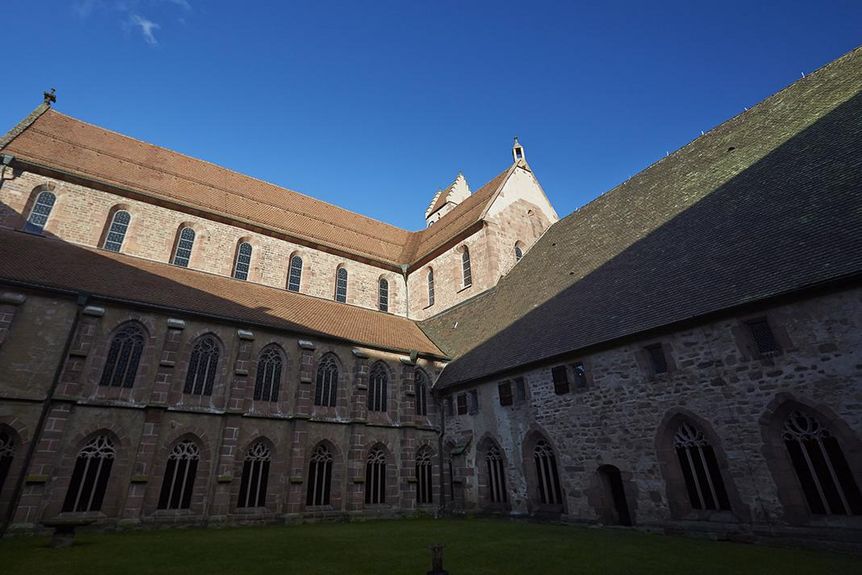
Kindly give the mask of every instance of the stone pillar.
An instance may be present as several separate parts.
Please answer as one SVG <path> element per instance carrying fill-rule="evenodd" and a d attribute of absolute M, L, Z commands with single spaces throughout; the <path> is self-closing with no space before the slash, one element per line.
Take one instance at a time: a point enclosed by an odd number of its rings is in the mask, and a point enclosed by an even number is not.
<path fill-rule="evenodd" d="M 175 367 L 181 344 L 182 332 L 185 327 L 185 321 L 169 317 L 167 321 L 167 328 L 151 394 L 150 405 L 167 406 L 171 389 L 175 375 Z"/>
<path fill-rule="evenodd" d="M 148 489 L 160 489 L 161 483 L 161 478 L 152 475 L 155 466 L 154 462 L 158 448 L 158 443 L 162 418 L 165 410 L 149 407 L 145 410 L 143 429 L 135 457 L 134 465 L 124 509 L 121 514 L 121 524 L 130 525 L 137 525 L 144 513 L 145 498 Z"/>
<path fill-rule="evenodd" d="M 363 513 L 364 505 L 365 477 L 365 425 L 352 424 L 351 428 L 350 443 L 347 455 L 347 482 L 346 507 L 348 512 L 359 514 Z"/>
<path fill-rule="evenodd" d="M 400 397 L 399 406 L 398 421 L 403 425 L 415 425 L 417 421 L 416 412 L 415 383 L 415 364 L 408 359 L 402 359 L 400 364 L 401 368 Z"/>
<path fill-rule="evenodd" d="M 2 346 L 7 336 L 19 306 L 26 301 L 26 296 L 22 294 L 9 292 L 5 292 L 0 295 L 0 346 Z"/>
<path fill-rule="evenodd" d="M 55 398 L 76 398 L 80 395 L 83 381 L 86 359 L 93 347 L 98 326 L 105 312 L 104 307 L 92 306 L 86 306 L 83 310 L 65 362 L 58 387 L 55 394 Z"/>
<path fill-rule="evenodd" d="M 306 443 L 308 435 L 308 422 L 304 419 L 298 419 L 294 421 L 290 453 L 287 501 L 285 507 L 289 521 L 291 515 L 298 515 L 304 510 L 306 501 L 305 482 L 307 473 L 306 464 Z M 309 450 L 314 446 L 308 446 Z"/>
<path fill-rule="evenodd" d="M 402 467 L 400 473 L 402 480 L 400 486 L 401 509 L 405 510 L 415 509 L 416 504 L 416 497 L 417 479 L 415 471 L 416 437 L 416 430 L 413 428 L 405 428 L 401 437 L 401 463 Z"/>
<path fill-rule="evenodd" d="M 303 340 L 299 340 L 298 345 L 300 349 L 299 384 L 296 389 L 294 415 L 301 417 L 310 417 L 312 410 L 312 405 L 314 389 L 314 354 L 315 346 L 311 341 Z"/>
<path fill-rule="evenodd" d="M 353 384 L 350 396 L 350 416 L 352 420 L 362 422 L 367 421 L 367 406 L 368 386 L 369 370 L 367 354 L 358 349 L 353 349 L 353 355 L 356 357 L 353 374 Z"/>
<path fill-rule="evenodd" d="M 47 416 L 44 429 L 39 437 L 33 439 L 38 443 L 28 470 L 21 471 L 25 474 L 25 484 L 13 521 L 15 525 L 24 528 L 32 528 L 40 519 L 46 503 L 45 499 L 47 483 L 55 473 L 54 465 L 59 459 L 59 452 L 62 438 L 73 407 L 71 403 L 57 403 L 52 406 Z"/>

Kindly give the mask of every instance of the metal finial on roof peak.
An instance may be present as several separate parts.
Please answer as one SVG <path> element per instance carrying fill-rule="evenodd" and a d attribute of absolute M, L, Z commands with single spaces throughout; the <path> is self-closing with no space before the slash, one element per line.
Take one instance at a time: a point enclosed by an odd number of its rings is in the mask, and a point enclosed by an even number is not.
<path fill-rule="evenodd" d="M 520 144 L 518 136 L 515 136 L 513 145 L 512 150 L 513 159 L 516 164 L 523 161 L 525 162 L 525 154 L 523 146 Z"/>
<path fill-rule="evenodd" d="M 50 91 L 43 92 L 43 100 L 45 104 L 50 105 L 56 102 L 56 89 L 51 87 Z"/>

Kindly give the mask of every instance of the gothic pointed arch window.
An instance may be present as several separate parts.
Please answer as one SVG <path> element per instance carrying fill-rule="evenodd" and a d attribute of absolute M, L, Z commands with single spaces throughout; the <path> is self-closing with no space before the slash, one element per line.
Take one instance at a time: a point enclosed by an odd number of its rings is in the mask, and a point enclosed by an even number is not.
<path fill-rule="evenodd" d="M 428 378 L 426 374 L 423 370 L 417 368 L 414 375 L 415 395 L 416 415 L 425 416 L 428 414 Z"/>
<path fill-rule="evenodd" d="M 550 444 L 546 440 L 542 439 L 537 442 L 533 452 L 534 460 L 536 468 L 540 503 L 544 505 L 562 505 L 562 493 L 559 478 L 557 464 L 554 452 Z"/>
<path fill-rule="evenodd" d="M 702 510 L 730 510 L 730 503 L 714 450 L 706 438 L 702 430 L 689 422 L 683 421 L 675 432 L 673 442 L 688 494 L 690 504 L 693 509 Z"/>
<path fill-rule="evenodd" d="M 339 373 L 336 360 L 332 356 L 328 355 L 321 360 L 317 370 L 314 405 L 328 407 L 335 407 L 337 400 L 337 393 Z"/>
<path fill-rule="evenodd" d="M 388 312 L 389 304 L 389 286 L 388 281 L 384 278 L 380 278 L 378 288 L 378 306 L 379 310 L 384 312 Z"/>
<path fill-rule="evenodd" d="M 2 491 L 5 481 L 8 476 L 14 458 L 16 447 L 15 435 L 7 429 L 0 427 L 0 493 Z"/>
<path fill-rule="evenodd" d="M 212 394 L 220 353 L 220 347 L 215 337 L 211 335 L 205 335 L 198 339 L 192 350 L 184 387 L 183 393 L 202 396 L 208 396 Z"/>
<path fill-rule="evenodd" d="M 314 448 L 310 460 L 306 504 L 308 506 L 330 505 L 333 458 L 331 451 L 323 444 L 319 444 Z"/>
<path fill-rule="evenodd" d="M 248 242 L 243 241 L 239 243 L 236 252 L 233 272 L 233 276 L 235 279 L 246 280 L 248 279 L 252 255 L 252 245 Z"/>
<path fill-rule="evenodd" d="M 100 511 L 110 476 L 112 466 L 116 456 L 116 450 L 114 444 L 107 434 L 101 434 L 90 439 L 78 453 L 62 509 L 63 512 L 79 512 Z"/>
<path fill-rule="evenodd" d="M 239 497 L 237 506 L 242 508 L 265 507 L 269 471 L 272 458 L 271 449 L 264 440 L 257 440 L 248 450 L 243 465 Z"/>
<path fill-rule="evenodd" d="M 384 450 L 379 447 L 375 447 L 370 451 L 366 461 L 365 484 L 365 505 L 385 504 L 386 500 L 386 455 Z"/>
<path fill-rule="evenodd" d="M 786 419 L 783 426 L 783 439 L 795 472 L 811 513 L 817 515 L 862 515 L 862 496 L 849 464 L 837 439 L 826 425 L 817 417 L 796 409 Z"/>
<path fill-rule="evenodd" d="M 134 384 L 143 350 L 146 337 L 143 329 L 135 323 L 127 323 L 118 330 L 112 338 L 99 385 L 107 387 L 116 387 L 131 388 Z"/>
<path fill-rule="evenodd" d="M 488 479 L 488 493 L 489 501 L 493 504 L 503 504 L 507 502 L 506 479 L 504 460 L 501 452 L 496 445 L 491 445 L 486 454 L 485 458 L 485 462 Z"/>
<path fill-rule="evenodd" d="M 336 281 L 335 300 L 344 303 L 347 301 L 348 273 L 345 267 L 338 267 L 336 274 Z"/>
<path fill-rule="evenodd" d="M 388 371 L 382 362 L 375 363 L 370 372 L 369 379 L 367 406 L 369 411 L 383 412 L 387 411 Z"/>
<path fill-rule="evenodd" d="M 44 190 L 38 193 L 28 216 L 25 228 L 28 231 L 38 233 L 42 232 L 50 216 L 52 210 L 56 201 L 56 195 L 49 190 Z"/>
<path fill-rule="evenodd" d="M 196 236 L 195 230 L 190 227 L 186 226 L 180 229 L 177 236 L 176 246 L 174 252 L 171 264 L 182 267 L 188 267 L 190 262 Z"/>
<path fill-rule="evenodd" d="M 258 358 L 254 392 L 253 395 L 254 400 L 274 402 L 278 400 L 282 373 L 283 362 L 282 355 L 276 345 L 271 345 L 264 348 L 260 353 Z"/>
<path fill-rule="evenodd" d="M 471 262 L 469 250 L 465 245 L 461 253 L 462 273 L 462 284 L 464 288 L 470 287 L 472 284 L 472 275 Z"/>
<path fill-rule="evenodd" d="M 426 446 L 419 450 L 416 457 L 416 471 L 417 504 L 422 505 L 433 503 L 433 454 L 430 448 Z"/>
<path fill-rule="evenodd" d="M 428 307 L 433 306 L 435 302 L 435 295 L 434 274 L 433 269 L 429 267 L 427 277 Z"/>
<path fill-rule="evenodd" d="M 115 252 L 120 252 L 122 247 L 127 230 L 131 220 L 131 216 L 129 212 L 124 210 L 118 210 L 113 215 L 104 243 L 103 247 L 107 250 Z"/>
<path fill-rule="evenodd" d="M 298 255 L 293 255 L 290 259 L 287 288 L 289 291 L 300 292 L 301 280 L 303 265 L 303 259 Z"/>
<path fill-rule="evenodd" d="M 167 460 L 158 503 L 158 509 L 189 509 L 195 481 L 197 468 L 200 458 L 200 447 L 191 439 L 181 441 L 172 448 Z"/>

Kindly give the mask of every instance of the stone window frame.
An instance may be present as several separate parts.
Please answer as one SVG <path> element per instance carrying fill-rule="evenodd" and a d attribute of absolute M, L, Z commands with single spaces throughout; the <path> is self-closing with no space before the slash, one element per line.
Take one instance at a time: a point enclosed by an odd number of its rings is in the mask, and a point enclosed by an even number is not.
<path fill-rule="evenodd" d="M 208 466 L 206 462 L 204 443 L 199 436 L 191 433 L 186 433 L 175 439 L 164 452 L 160 462 L 161 466 L 160 473 L 156 475 L 157 485 L 155 507 L 156 513 L 178 514 L 195 514 L 203 512 L 207 496 L 206 489 L 201 489 L 201 483 L 209 484 Z M 177 469 L 177 463 L 169 470 L 172 455 L 177 455 L 176 461 L 186 461 L 180 480 L 179 492 L 175 491 L 180 473 Z M 171 507 L 171 500 L 175 492 L 180 495 L 179 507 Z M 192 466 L 194 475 L 191 479 L 191 483 L 187 485 L 189 470 Z M 162 499 L 166 493 L 168 501 L 163 504 Z M 188 494 L 188 505 L 182 502 Z M 190 453 L 189 457 L 182 457 L 183 452 Z M 179 447 L 183 445 L 191 445 L 194 449 L 187 447 Z M 164 490 L 168 487 L 167 494 Z M 190 462 L 195 461 L 193 466 Z"/>
<path fill-rule="evenodd" d="M 51 219 L 51 215 L 54 214 L 62 195 L 55 184 L 52 182 L 46 182 L 36 186 L 32 189 L 22 212 L 24 215 L 21 230 L 30 233 L 38 235 L 43 235 Z M 40 197 L 43 193 L 47 193 L 54 197 L 50 207 L 45 217 L 45 222 L 40 226 L 31 223 L 30 221 Z"/>
<path fill-rule="evenodd" d="M 274 463 L 276 459 L 276 452 L 274 444 L 268 437 L 258 436 L 249 441 L 242 453 L 243 457 L 237 460 L 239 483 L 236 494 L 232 497 L 237 511 L 242 512 L 253 512 L 257 510 L 267 510 L 275 498 L 272 487 L 278 486 L 276 482 L 269 480 L 274 477 L 278 478 Z M 251 485 L 249 480 L 258 477 L 258 486 Z M 249 505 L 252 501 L 258 505 Z"/>
<path fill-rule="evenodd" d="M 107 251 L 118 253 L 125 253 L 122 248 L 127 245 L 126 239 L 129 237 L 129 230 L 134 219 L 131 208 L 128 204 L 117 204 L 112 206 L 108 213 L 103 230 L 100 236 L 98 246 Z M 114 230 L 114 226 L 117 216 L 122 212 L 126 213 L 130 219 L 125 225 L 119 247 L 115 251 L 107 246 L 112 233 L 116 233 Z"/>
<path fill-rule="evenodd" d="M 456 397 L 456 415 L 460 416 L 468 414 L 469 410 L 469 404 L 466 392 L 461 392 Z"/>
<path fill-rule="evenodd" d="M 545 516 L 555 516 L 567 513 L 567 493 L 560 471 L 562 467 L 559 455 L 560 451 L 554 443 L 549 439 L 548 435 L 540 430 L 533 428 L 526 434 L 522 443 L 522 467 L 525 471 L 525 479 L 527 487 L 527 508 L 530 513 Z M 557 477 L 561 499 L 560 504 L 549 504 L 541 502 L 539 487 L 539 479 L 534 452 L 540 441 L 546 442 L 550 447 L 556 463 Z"/>
<path fill-rule="evenodd" d="M 508 474 L 509 466 L 506 452 L 500 445 L 498 441 L 489 434 L 485 434 L 477 444 L 476 451 L 476 463 L 478 479 L 478 500 L 480 507 L 484 510 L 494 512 L 506 512 L 511 510 L 511 496 L 509 492 L 510 484 Z M 492 481 L 490 475 L 492 471 L 489 467 L 488 457 L 492 449 L 495 449 L 500 459 L 500 468 L 502 472 L 502 481 L 503 501 L 493 501 L 491 487 Z"/>
<path fill-rule="evenodd" d="M 507 379 L 497 384 L 497 388 L 499 405 L 503 407 L 514 405 L 514 393 L 512 380 Z"/>
<path fill-rule="evenodd" d="M 233 372 L 230 359 L 235 359 L 235 351 L 225 345 L 225 341 L 232 341 L 232 332 L 221 326 L 214 326 L 210 324 L 203 324 L 193 331 L 191 327 L 183 331 L 183 340 L 177 353 L 178 359 L 174 368 L 176 376 L 171 383 L 168 399 L 169 405 L 181 405 L 193 408 L 209 409 L 213 408 L 220 409 L 225 406 L 230 392 Z M 184 393 L 186 379 L 191 362 L 192 352 L 197 342 L 208 335 L 214 337 L 220 348 L 219 358 L 211 395 L 196 395 Z"/>
<path fill-rule="evenodd" d="M 159 350 L 157 344 L 160 336 L 158 327 L 151 316 L 134 313 L 120 313 L 112 327 L 103 329 L 101 323 L 97 328 L 103 335 L 98 336 L 99 343 L 94 345 L 93 350 L 86 359 L 87 376 L 84 380 L 81 395 L 108 400 L 142 401 L 149 396 L 153 383 L 153 373 L 157 370 Z M 134 324 L 144 332 L 144 346 L 132 387 L 112 387 L 99 385 L 103 374 L 115 336 L 130 324 Z"/>
<path fill-rule="evenodd" d="M 862 527 L 862 516 L 818 515 L 811 513 L 806 499 L 783 439 L 783 426 L 788 416 L 794 411 L 798 411 L 815 416 L 836 437 L 850 468 L 851 473 L 859 485 L 862 478 L 862 442 L 842 417 L 837 414 L 827 405 L 814 403 L 784 392 L 776 395 L 766 408 L 759 421 L 761 436 L 763 440 L 762 452 L 776 487 L 776 492 L 783 509 L 783 519 L 788 523 L 795 526 L 812 525 L 827 525 L 834 528 L 840 526 L 858 528 Z"/>
<path fill-rule="evenodd" d="M 461 279 L 461 288 L 462 290 L 470 288 L 473 284 L 471 255 L 468 246 L 464 245 L 460 247 Z"/>
<path fill-rule="evenodd" d="M 4 483 L 0 483 L 0 513 L 6 513 L 11 502 L 11 498 L 17 479 L 24 470 L 24 448 L 29 442 L 29 435 L 25 426 L 17 418 L 6 416 L 0 416 L 0 431 L 5 432 L 12 441 L 11 461 L 9 461 Z"/>
<path fill-rule="evenodd" d="M 567 364 L 554 365 L 550 369 L 554 395 L 563 395 L 568 394 L 571 390 L 571 385 L 569 381 L 569 368 Z"/>
<path fill-rule="evenodd" d="M 426 371 L 420 367 L 416 367 L 414 371 L 415 415 L 421 418 L 429 416 L 433 411 L 429 409 L 430 395 L 429 391 L 431 379 Z"/>
<path fill-rule="evenodd" d="M 302 279 L 305 263 L 303 256 L 299 251 L 293 251 L 288 259 L 288 265 L 287 280 L 285 284 L 285 289 L 295 293 L 302 293 Z M 298 260 L 299 264 L 295 269 L 294 260 Z M 296 272 L 296 280 L 294 283 L 294 272 Z M 296 289 L 290 288 L 294 284 L 296 285 Z"/>
<path fill-rule="evenodd" d="M 109 486 L 114 463 L 117 456 L 117 441 L 110 432 L 98 432 L 92 435 L 79 447 L 71 477 L 67 486 L 61 513 L 87 513 L 100 512 Z"/>
<path fill-rule="evenodd" d="M 341 509 L 343 496 L 343 480 L 345 471 L 342 452 L 334 442 L 326 438 L 316 441 L 306 453 L 304 470 L 306 487 L 303 491 L 301 501 L 305 512 L 317 512 Z M 317 448 L 322 446 L 327 450 L 330 457 L 329 486 L 329 502 L 318 505 L 308 503 L 310 490 L 313 486 L 311 482 L 311 465 Z"/>
<path fill-rule="evenodd" d="M 389 280 L 384 276 L 380 276 L 378 279 L 378 311 L 389 313 L 390 304 L 389 306 L 390 299 Z"/>
<path fill-rule="evenodd" d="M 415 500 L 417 507 L 428 506 L 433 506 L 435 501 L 434 462 L 435 454 L 434 450 L 431 446 L 426 444 L 421 446 L 417 449 L 415 458 L 416 498 Z"/>
<path fill-rule="evenodd" d="M 677 366 L 674 358 L 672 345 L 668 340 L 664 339 L 644 340 L 635 351 L 635 358 L 637 363 L 649 381 L 658 381 L 670 378 L 677 370 Z M 649 349 L 658 349 L 662 352 L 666 367 L 666 371 L 662 372 L 656 372 L 651 354 Z"/>
<path fill-rule="evenodd" d="M 519 240 L 517 240 L 513 247 L 514 260 L 514 264 L 517 264 L 523 257 L 525 253 L 523 243 Z"/>
<path fill-rule="evenodd" d="M 424 307 L 428 308 L 432 307 L 435 303 L 435 286 L 434 271 L 432 265 L 427 268 L 428 271 L 426 276 L 427 294 L 427 305 Z"/>
<path fill-rule="evenodd" d="M 372 507 L 391 506 L 393 502 L 397 500 L 397 483 L 391 475 L 394 471 L 394 459 L 386 445 L 381 442 L 376 442 L 365 452 L 364 468 L 363 503 L 366 508 Z"/>
<path fill-rule="evenodd" d="M 774 358 L 796 349 L 784 323 L 780 321 L 774 310 L 761 310 L 736 317 L 731 326 L 731 333 L 744 361 L 750 361 L 757 360 L 761 361 L 766 365 L 773 365 Z M 749 327 L 750 321 L 765 319 L 780 350 L 763 354 L 759 352 Z"/>
<path fill-rule="evenodd" d="M 150 335 L 148 329 L 142 322 L 132 319 L 120 323 L 110 332 L 107 341 L 107 347 L 98 382 L 98 387 L 103 388 L 118 388 L 133 389 L 140 379 L 142 367 L 142 363 L 146 365 L 146 356 Z M 113 382 L 106 379 L 108 374 L 109 362 L 116 343 L 118 338 L 126 334 L 131 329 L 135 330 L 141 339 L 140 344 L 140 349 L 136 360 L 130 358 L 130 363 L 134 360 L 134 374 L 131 381 L 131 385 L 127 385 L 127 380 L 120 385 L 114 385 Z M 115 363 L 119 363 L 120 359 L 118 356 Z"/>
<path fill-rule="evenodd" d="M 199 245 L 199 241 L 201 234 L 197 226 L 188 222 L 183 222 L 178 226 L 172 248 L 169 263 L 174 266 L 194 269 L 193 263 L 197 250 L 195 248 Z M 179 252 L 181 242 L 191 242 L 190 248 L 183 247 L 182 249 L 190 251 L 187 257 L 183 256 L 182 259 L 186 260 L 186 264 L 178 263 Z M 186 230 L 190 230 L 193 235 L 191 238 L 183 237 Z"/>
<path fill-rule="evenodd" d="M 255 251 L 255 247 L 250 237 L 243 237 L 237 240 L 233 261 L 231 268 L 231 277 L 243 281 L 253 281 L 257 278 L 252 278 L 252 263 Z M 247 254 L 242 254 L 244 246 L 247 246 Z M 247 257 L 247 262 L 240 260 Z"/>
<path fill-rule="evenodd" d="M 349 281 L 349 272 L 344 264 L 340 264 L 336 267 L 335 280 L 334 301 L 341 303 L 348 303 Z"/>
<path fill-rule="evenodd" d="M 394 402 L 390 396 L 395 388 L 392 371 L 385 361 L 379 360 L 373 363 L 369 368 L 368 375 L 368 384 L 366 403 L 366 407 L 369 415 L 374 413 L 381 414 L 388 414 L 393 407 Z M 375 376 L 382 376 L 382 381 L 375 381 Z"/>
<path fill-rule="evenodd" d="M 122 505 L 125 499 L 131 462 L 134 452 L 130 447 L 130 439 L 127 435 L 118 433 L 108 427 L 96 426 L 89 427 L 70 437 L 61 450 L 56 476 L 52 479 L 58 487 L 51 494 L 43 516 L 48 517 L 59 514 L 65 517 L 85 517 L 99 519 L 118 516 L 122 510 Z M 75 511 L 62 511 L 79 453 L 84 446 L 95 437 L 101 435 L 108 436 L 114 445 L 115 454 L 100 510 L 83 512 Z"/>
<path fill-rule="evenodd" d="M 655 448 L 661 474 L 665 484 L 665 494 L 672 519 L 684 520 L 731 522 L 744 522 L 750 519 L 750 509 L 740 498 L 723 444 L 710 421 L 687 409 L 679 407 L 670 410 L 665 414 L 656 431 Z M 688 422 L 702 432 L 714 453 L 718 464 L 718 468 L 730 505 L 730 510 L 699 510 L 692 507 L 683 473 L 674 445 L 674 436 L 682 422 Z"/>
<path fill-rule="evenodd" d="M 184 396 L 209 397 L 215 397 L 218 385 L 221 367 L 227 360 L 225 351 L 225 347 L 220 338 L 213 332 L 207 332 L 200 335 L 192 340 L 188 354 L 188 359 L 182 383 L 182 392 Z M 205 378 L 200 394 L 193 391 L 197 386 L 197 375 L 191 382 L 191 389 L 189 390 L 190 377 L 191 373 L 191 366 L 196 353 L 202 353 L 203 345 L 212 342 L 216 356 L 216 363 L 213 368 L 212 377 L 212 382 L 208 385 Z"/>
<path fill-rule="evenodd" d="M 311 402 L 313 411 L 322 410 L 326 413 L 331 413 L 326 410 L 332 410 L 332 413 L 342 405 L 342 397 L 346 383 L 347 371 L 337 352 L 333 350 L 326 350 L 321 352 L 314 366 L 314 375 Z M 334 403 L 326 402 L 317 403 L 320 372 L 321 367 L 325 364 L 333 364 L 336 370 L 336 375 L 334 385 Z M 331 382 L 330 383 L 330 397 L 333 392 Z"/>
<path fill-rule="evenodd" d="M 278 403 L 288 401 L 288 396 L 285 387 L 286 375 L 290 370 L 289 358 L 282 345 L 276 342 L 270 342 L 262 347 L 257 354 L 254 365 L 254 379 L 250 379 L 252 391 L 251 395 L 252 401 L 257 401 L 269 403 Z M 268 398 L 264 398 L 262 388 L 259 396 L 258 391 L 258 385 L 261 378 L 261 359 L 265 353 L 270 355 L 272 352 L 276 353 L 280 361 L 279 370 L 276 380 L 270 386 L 270 393 Z M 273 395 L 272 390 L 275 389 L 275 399 L 272 398 Z"/>

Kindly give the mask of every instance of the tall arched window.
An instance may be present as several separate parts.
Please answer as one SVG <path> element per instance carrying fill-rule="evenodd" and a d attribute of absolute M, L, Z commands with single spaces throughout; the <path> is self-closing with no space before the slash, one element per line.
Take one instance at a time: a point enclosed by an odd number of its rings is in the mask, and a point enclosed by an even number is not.
<path fill-rule="evenodd" d="M 384 278 L 379 278 L 378 304 L 379 310 L 384 312 L 388 312 L 389 290 L 388 281 Z"/>
<path fill-rule="evenodd" d="M 426 447 L 419 450 L 416 457 L 416 466 L 417 505 L 428 504 L 433 503 L 433 466 L 432 453 L 430 449 Z"/>
<path fill-rule="evenodd" d="M 435 301 L 434 276 L 433 269 L 429 268 L 427 277 L 428 299 L 428 307 L 433 306 Z"/>
<path fill-rule="evenodd" d="M 709 443 L 700 429 L 687 422 L 682 422 L 674 435 L 674 446 L 680 465 L 685 482 L 692 508 L 700 510 L 729 510 L 730 506 L 728 497 L 713 447 Z"/>
<path fill-rule="evenodd" d="M 175 445 L 168 456 L 157 509 L 188 509 L 190 506 L 197 468 L 200 457 L 200 449 L 193 440 L 184 440 Z"/>
<path fill-rule="evenodd" d="M 347 302 L 348 273 L 345 267 L 341 267 L 337 269 L 336 283 L 335 300 L 339 302 Z"/>
<path fill-rule="evenodd" d="M 213 388 L 220 352 L 218 343 L 212 335 L 205 335 L 198 340 L 192 350 L 184 388 L 184 393 L 196 395 L 211 395 Z"/>
<path fill-rule="evenodd" d="M 178 234 L 175 251 L 172 260 L 173 265 L 184 267 L 188 267 L 192 252 L 196 235 L 194 230 L 190 227 L 183 227 Z"/>
<path fill-rule="evenodd" d="M 417 368 L 414 375 L 416 410 L 416 415 L 423 416 L 427 416 L 427 377 L 424 371 Z"/>
<path fill-rule="evenodd" d="M 296 292 L 300 292 L 301 279 L 303 264 L 302 258 L 298 255 L 294 255 L 290 260 L 287 289 L 290 291 Z"/>
<path fill-rule="evenodd" d="M 333 457 L 328 448 L 324 444 L 320 444 L 315 447 L 310 460 L 306 505 L 311 506 L 330 505 L 330 499 Z"/>
<path fill-rule="evenodd" d="M 238 504 L 237 507 L 265 507 L 267 485 L 271 459 L 271 450 L 264 440 L 259 440 L 252 445 L 247 452 L 243 467 Z"/>
<path fill-rule="evenodd" d="M 862 496 L 843 451 L 834 435 L 815 417 L 797 410 L 792 412 L 784 423 L 783 438 L 796 474 L 812 514 L 821 515 L 862 515 Z"/>
<path fill-rule="evenodd" d="M 562 496 L 557 467 L 557 463 L 553 450 L 550 445 L 546 440 L 543 439 L 538 441 L 534 450 L 534 458 L 536 467 L 540 501 L 544 505 L 560 505 L 562 502 Z"/>
<path fill-rule="evenodd" d="M 130 212 L 123 210 L 119 210 L 114 213 L 105 240 L 103 247 L 107 250 L 115 252 L 120 252 L 131 219 Z"/>
<path fill-rule="evenodd" d="M 133 387 L 144 346 L 145 336 L 143 329 L 134 323 L 129 323 L 116 332 L 111 342 L 107 357 L 100 381 L 100 386 L 121 387 L 129 388 Z"/>
<path fill-rule="evenodd" d="M 514 251 L 515 259 L 516 263 L 520 261 L 523 256 L 523 252 L 520 244 L 516 243 L 514 247 Z"/>
<path fill-rule="evenodd" d="M 106 490 L 116 452 L 113 443 L 107 435 L 98 435 L 90 440 L 79 452 L 76 461 L 62 509 L 63 512 L 77 512 L 100 511 Z"/>
<path fill-rule="evenodd" d="M 468 248 L 465 246 L 463 249 L 461 256 L 462 264 L 462 271 L 463 287 L 470 287 L 472 284 L 472 276 L 470 256 Z"/>
<path fill-rule="evenodd" d="M 56 200 L 56 195 L 49 191 L 42 191 L 37 195 L 26 222 L 25 229 L 32 232 L 41 232 L 47 223 L 49 217 Z"/>
<path fill-rule="evenodd" d="M 373 411 L 386 412 L 387 406 L 388 372 L 386 368 L 381 362 L 377 362 L 372 368 L 370 373 L 367 405 L 368 411 Z"/>
<path fill-rule="evenodd" d="M 0 428 L 0 492 L 1 492 L 10 471 L 12 462 L 14 458 L 16 445 L 15 444 L 15 436 L 6 429 Z"/>
<path fill-rule="evenodd" d="M 338 366 L 335 360 L 330 356 L 325 356 L 320 363 L 317 371 L 314 404 L 320 406 L 335 407 L 337 399 L 338 371 Z"/>
<path fill-rule="evenodd" d="M 386 474 L 386 458 L 385 453 L 382 448 L 377 447 L 372 449 L 369 453 L 366 464 L 365 485 L 365 504 L 381 504 L 385 503 Z"/>
<path fill-rule="evenodd" d="M 235 261 L 233 275 L 234 278 L 247 281 L 249 273 L 252 254 L 252 247 L 250 243 L 246 242 L 241 242 L 238 246 Z"/>
<path fill-rule="evenodd" d="M 278 349 L 274 344 L 263 349 L 260 354 L 258 360 L 255 386 L 253 396 L 254 400 L 271 401 L 277 401 L 278 399 L 282 369 L 282 356 Z"/>
<path fill-rule="evenodd" d="M 488 476 L 489 501 L 494 504 L 507 503 L 507 497 L 504 461 L 501 453 L 497 446 L 493 445 L 488 449 L 485 459 Z"/>

